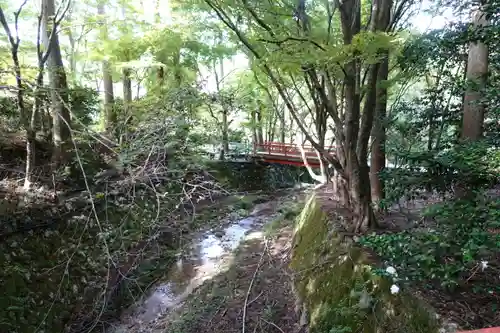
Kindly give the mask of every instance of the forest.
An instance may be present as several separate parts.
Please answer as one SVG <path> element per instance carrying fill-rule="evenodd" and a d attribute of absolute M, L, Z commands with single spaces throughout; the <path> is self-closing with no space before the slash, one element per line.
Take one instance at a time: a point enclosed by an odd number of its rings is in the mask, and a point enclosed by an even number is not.
<path fill-rule="evenodd" d="M 251 158 L 256 146 L 270 142 L 293 143 L 301 150 L 305 166 L 298 168 L 313 181 L 324 211 L 338 219 L 338 229 L 375 257 L 382 275 L 398 273 L 398 286 L 426 300 L 439 316 L 466 330 L 500 326 L 500 52 L 500 2 L 496 0 L 293 0 L 271 1 L 225 0 L 0 0 L 0 195 L 0 332 L 111 332 L 108 327 L 165 275 L 183 244 L 201 230 L 222 225 L 223 216 L 249 216 L 253 206 L 280 198 L 285 188 L 291 191 L 299 181 L 285 182 L 284 168 L 265 167 L 244 175 L 228 167 L 236 155 Z M 155 329 L 159 332 L 266 332 L 291 332 L 281 318 L 256 320 L 247 309 L 251 303 L 258 307 L 263 297 L 248 300 L 255 276 L 251 277 L 243 309 L 223 328 L 208 328 L 206 321 L 190 319 L 189 329 Z M 310 326 L 310 332 L 357 332 L 343 308 L 324 325 Z M 306 216 L 303 193 L 295 189 L 286 209 L 280 208 L 291 229 L 299 212 Z M 305 144 L 315 149 L 320 167 L 311 167 L 304 156 Z M 211 312 L 212 319 L 230 315 L 219 308 Z M 428 325 L 401 331 L 430 332 Z M 383 330 L 400 333 L 401 329 L 388 325 Z"/>

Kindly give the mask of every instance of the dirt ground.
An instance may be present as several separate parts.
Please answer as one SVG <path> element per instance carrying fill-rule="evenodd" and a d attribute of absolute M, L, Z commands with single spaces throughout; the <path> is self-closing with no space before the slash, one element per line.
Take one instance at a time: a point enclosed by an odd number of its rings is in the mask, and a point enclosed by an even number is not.
<path fill-rule="evenodd" d="M 288 267 L 288 251 L 290 247 L 291 228 L 283 228 L 275 237 L 267 237 L 262 233 L 258 232 L 249 235 L 249 239 L 242 244 L 235 254 L 234 259 L 226 272 L 221 273 L 213 279 L 200 287 L 175 314 L 175 318 L 165 318 L 158 323 L 153 331 L 175 333 L 236 332 L 240 333 L 251 332 L 295 332 L 297 320 L 294 310 L 294 299 L 291 291 Z"/>

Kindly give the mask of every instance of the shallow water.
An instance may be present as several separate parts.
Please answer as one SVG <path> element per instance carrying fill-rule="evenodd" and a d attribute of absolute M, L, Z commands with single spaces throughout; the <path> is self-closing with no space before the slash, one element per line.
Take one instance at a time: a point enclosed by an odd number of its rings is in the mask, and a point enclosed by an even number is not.
<path fill-rule="evenodd" d="M 200 234 L 180 253 L 178 261 L 170 269 L 164 281 L 149 292 L 148 296 L 140 302 L 129 309 L 128 313 L 122 321 L 110 331 L 115 333 L 124 332 L 133 326 L 146 327 L 150 324 L 154 323 L 157 318 L 181 305 L 184 300 L 199 286 L 205 281 L 220 273 L 227 265 L 232 253 L 251 230 L 256 228 L 261 219 L 260 217 L 265 210 L 269 209 L 269 203 L 259 205 L 255 208 L 250 216 L 230 224 L 221 231 L 210 231 Z"/>

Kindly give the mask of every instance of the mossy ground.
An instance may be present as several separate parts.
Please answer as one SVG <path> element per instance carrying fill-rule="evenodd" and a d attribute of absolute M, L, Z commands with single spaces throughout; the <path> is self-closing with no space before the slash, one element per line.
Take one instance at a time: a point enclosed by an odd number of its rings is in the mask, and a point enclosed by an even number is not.
<path fill-rule="evenodd" d="M 296 281 L 297 291 L 303 300 L 309 316 L 310 333 L 349 332 L 390 332 L 423 333 L 437 332 L 438 324 L 434 316 L 423 303 L 404 291 L 394 294 L 389 291 L 393 282 L 389 278 L 375 274 L 373 267 L 374 262 L 367 253 L 351 243 L 346 242 L 335 233 L 331 223 L 320 209 L 315 197 L 311 197 L 296 223 L 294 238 L 294 245 L 291 266 L 298 275 Z"/>

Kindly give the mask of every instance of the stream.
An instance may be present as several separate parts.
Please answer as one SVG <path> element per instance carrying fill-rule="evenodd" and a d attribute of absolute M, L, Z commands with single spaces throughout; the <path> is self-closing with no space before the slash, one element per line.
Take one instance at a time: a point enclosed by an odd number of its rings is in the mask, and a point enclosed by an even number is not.
<path fill-rule="evenodd" d="M 179 307 L 190 294 L 205 281 L 224 271 L 230 262 L 232 253 L 244 239 L 262 236 L 259 231 L 264 222 L 274 213 L 277 203 L 272 201 L 256 205 L 251 214 L 247 217 L 230 223 L 221 230 L 211 230 L 199 233 L 180 253 L 177 262 L 170 269 L 162 283 L 155 286 L 141 301 L 124 312 L 128 314 L 123 316 L 122 320 L 107 331 L 113 333 L 126 333 L 133 327 L 141 329 L 145 329 L 164 315 Z"/>

